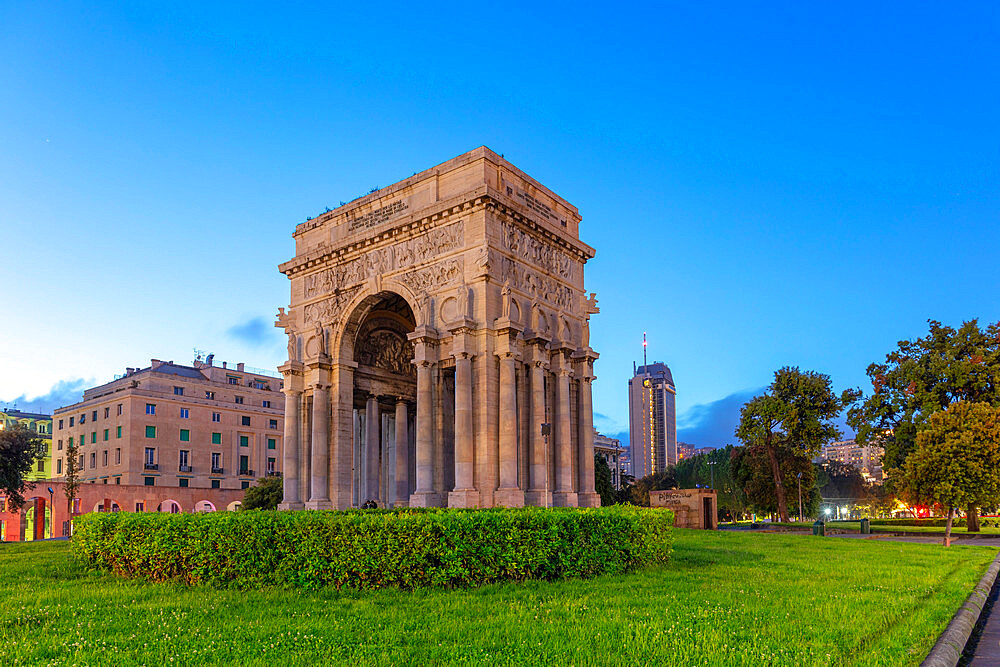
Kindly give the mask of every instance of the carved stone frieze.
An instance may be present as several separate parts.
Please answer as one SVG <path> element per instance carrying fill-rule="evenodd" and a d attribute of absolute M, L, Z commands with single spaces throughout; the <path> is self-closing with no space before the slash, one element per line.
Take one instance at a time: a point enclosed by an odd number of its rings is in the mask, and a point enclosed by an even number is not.
<path fill-rule="evenodd" d="M 453 224 L 433 229 L 421 236 L 391 245 L 374 249 L 359 257 L 336 266 L 309 275 L 304 278 L 304 297 L 308 299 L 366 281 L 375 276 L 381 276 L 434 258 L 462 247 L 464 232 L 464 220 Z"/>
<path fill-rule="evenodd" d="M 464 273 L 464 261 L 462 257 L 455 257 L 404 274 L 401 281 L 406 284 L 416 293 L 433 292 L 443 287 L 463 282 Z"/>
<path fill-rule="evenodd" d="M 407 338 L 405 329 L 394 319 L 379 317 L 367 320 L 358 334 L 355 347 L 355 358 L 360 365 L 385 370 L 398 375 L 413 376 L 417 373 L 413 364 L 414 354 L 413 344 Z"/>
<path fill-rule="evenodd" d="M 332 323 L 339 319 L 345 306 L 349 303 L 356 293 L 359 287 L 354 287 L 342 290 L 333 294 L 327 298 L 317 302 L 306 305 L 303 310 L 304 314 L 304 322 L 307 326 L 314 323 Z"/>
<path fill-rule="evenodd" d="M 572 281 L 576 262 L 568 255 L 554 246 L 540 240 L 522 230 L 518 229 L 514 224 L 508 221 L 502 221 L 501 226 L 503 246 L 517 257 L 552 274 L 557 275 L 567 281 Z"/>
<path fill-rule="evenodd" d="M 520 263 L 505 257 L 502 261 L 501 281 L 510 283 L 513 288 L 526 294 L 533 299 L 544 301 L 563 310 L 572 310 L 574 305 L 574 291 L 570 288 L 551 278 L 529 268 Z"/>

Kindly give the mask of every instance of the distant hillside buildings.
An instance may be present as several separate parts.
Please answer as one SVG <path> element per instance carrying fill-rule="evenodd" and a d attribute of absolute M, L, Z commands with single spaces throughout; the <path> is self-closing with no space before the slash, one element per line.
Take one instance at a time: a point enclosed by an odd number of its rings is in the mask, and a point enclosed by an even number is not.
<path fill-rule="evenodd" d="M 677 462 L 678 458 L 676 434 L 676 390 L 670 369 L 661 361 L 635 368 L 634 377 L 629 380 L 629 413 L 631 462 L 634 475 L 637 479 L 663 470 Z"/>
<path fill-rule="evenodd" d="M 29 480 L 45 479 L 51 476 L 52 468 L 52 449 L 51 445 L 52 423 L 52 417 L 46 414 L 25 412 L 11 408 L 0 410 L 0 430 L 11 428 L 17 425 L 21 425 L 38 436 L 43 441 L 42 449 L 33 469 L 26 477 Z"/>
<path fill-rule="evenodd" d="M 866 481 L 880 483 L 885 479 L 881 463 L 884 452 L 883 448 L 870 445 L 860 445 L 853 439 L 830 443 L 822 446 L 816 461 L 820 462 L 832 460 L 853 466 L 859 470 Z"/>

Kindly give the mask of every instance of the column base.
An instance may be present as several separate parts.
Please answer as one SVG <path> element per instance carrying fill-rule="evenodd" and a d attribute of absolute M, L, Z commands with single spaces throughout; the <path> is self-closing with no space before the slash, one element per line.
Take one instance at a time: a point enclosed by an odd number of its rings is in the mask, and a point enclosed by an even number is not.
<path fill-rule="evenodd" d="M 505 507 L 523 507 L 525 503 L 525 492 L 518 488 L 499 488 L 494 495 L 494 505 Z"/>
<path fill-rule="evenodd" d="M 333 506 L 331 501 L 327 499 L 321 500 L 310 500 L 305 503 L 304 507 L 308 510 L 330 510 Z"/>
<path fill-rule="evenodd" d="M 474 489 L 457 489 L 448 493 L 447 500 L 447 507 L 452 508 L 471 508 L 478 507 L 479 503 L 479 493 Z"/>
<path fill-rule="evenodd" d="M 525 494 L 525 506 L 548 507 L 552 507 L 552 495 L 550 491 L 546 490 L 528 490 Z"/>
<path fill-rule="evenodd" d="M 442 507 L 442 499 L 440 494 L 432 492 L 418 492 L 411 494 L 408 507 Z"/>
<path fill-rule="evenodd" d="M 578 507 L 596 508 L 601 506 L 601 500 L 600 495 L 595 492 L 591 493 L 578 493 Z"/>
<path fill-rule="evenodd" d="M 393 502 L 392 508 L 404 508 L 409 507 L 409 500 L 397 500 Z"/>
<path fill-rule="evenodd" d="M 578 507 L 578 496 L 576 492 L 555 491 L 552 495 L 552 506 L 557 507 Z"/>
<path fill-rule="evenodd" d="M 293 502 L 283 502 L 279 503 L 277 509 L 280 511 L 291 511 L 300 510 L 304 509 L 304 503 L 297 501 Z"/>

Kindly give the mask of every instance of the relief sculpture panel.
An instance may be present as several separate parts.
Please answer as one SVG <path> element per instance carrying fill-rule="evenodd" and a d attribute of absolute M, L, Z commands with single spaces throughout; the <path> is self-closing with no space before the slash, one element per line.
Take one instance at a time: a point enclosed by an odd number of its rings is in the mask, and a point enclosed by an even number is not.
<path fill-rule="evenodd" d="M 572 310 L 574 303 L 574 293 L 572 289 L 549 277 L 526 267 L 520 263 L 505 257 L 502 261 L 502 273 L 501 280 L 505 283 L 509 282 L 511 286 L 537 300 L 542 300 L 564 310 Z"/>
<path fill-rule="evenodd" d="M 547 272 L 558 276 L 571 283 L 576 262 L 568 255 L 557 248 L 534 237 L 524 231 L 519 229 L 509 221 L 502 221 L 501 228 L 504 247 L 519 258 L 543 269 Z"/>

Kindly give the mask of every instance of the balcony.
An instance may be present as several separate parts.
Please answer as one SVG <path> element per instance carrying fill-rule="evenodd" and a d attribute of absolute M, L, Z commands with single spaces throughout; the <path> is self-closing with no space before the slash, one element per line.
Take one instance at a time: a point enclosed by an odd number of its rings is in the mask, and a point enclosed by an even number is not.
<path fill-rule="evenodd" d="M 146 470 L 157 471 L 158 469 L 158 465 L 154 463 L 151 463 L 147 462 L 144 466 L 145 471 Z"/>
<path fill-rule="evenodd" d="M 270 470 L 266 472 L 266 476 L 269 477 L 279 477 L 281 476 L 281 472 L 276 470 Z"/>
<path fill-rule="evenodd" d="M 242 469 L 239 472 L 239 476 L 254 476 L 254 470 Z"/>
<path fill-rule="evenodd" d="M 187 473 L 191 473 L 192 471 L 192 467 L 188 465 L 180 465 L 179 467 L 179 471 L 182 472 Z"/>
<path fill-rule="evenodd" d="M 219 475 L 224 474 L 224 468 L 220 467 L 216 467 L 214 465 L 211 469 L 211 473 L 214 474 Z"/>

